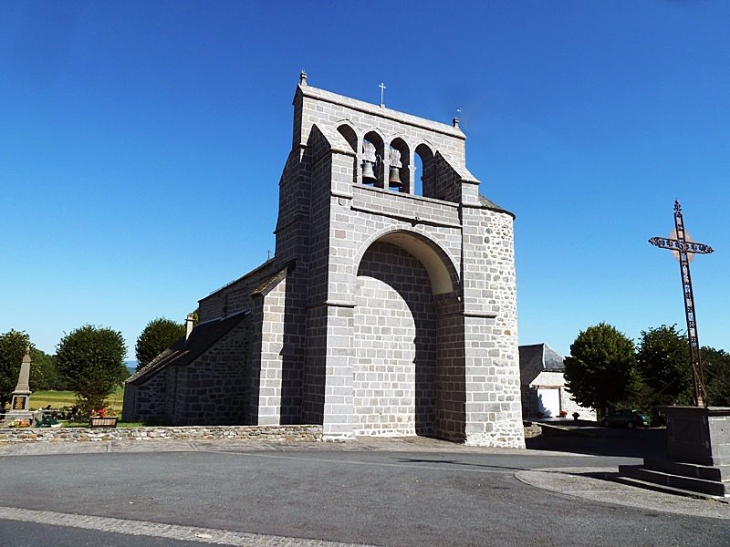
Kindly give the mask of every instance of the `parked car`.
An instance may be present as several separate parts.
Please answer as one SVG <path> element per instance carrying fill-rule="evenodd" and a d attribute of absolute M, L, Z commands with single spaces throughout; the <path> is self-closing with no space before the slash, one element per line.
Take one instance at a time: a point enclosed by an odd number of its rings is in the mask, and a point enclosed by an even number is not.
<path fill-rule="evenodd" d="M 606 427 L 610 427 L 612 426 L 633 428 L 636 427 L 651 427 L 651 419 L 650 415 L 642 411 L 634 409 L 618 409 L 605 416 L 602 420 L 602 424 Z"/>

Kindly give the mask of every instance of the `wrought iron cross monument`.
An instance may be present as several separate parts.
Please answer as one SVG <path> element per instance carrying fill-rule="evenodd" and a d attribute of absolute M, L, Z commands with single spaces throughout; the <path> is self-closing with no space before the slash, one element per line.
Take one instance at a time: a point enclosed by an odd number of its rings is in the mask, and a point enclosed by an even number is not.
<path fill-rule="evenodd" d="M 670 238 L 656 237 L 648 239 L 651 244 L 661 248 L 672 250 L 679 259 L 684 296 L 686 319 L 690 350 L 690 355 L 694 381 L 694 396 L 695 404 L 699 407 L 706 407 L 707 403 L 697 330 L 694 301 L 689 265 L 690 259 L 690 254 L 711 254 L 714 250 L 710 246 L 690 241 L 685 231 L 683 218 L 680 204 L 677 199 L 674 206 L 675 232 Z"/>

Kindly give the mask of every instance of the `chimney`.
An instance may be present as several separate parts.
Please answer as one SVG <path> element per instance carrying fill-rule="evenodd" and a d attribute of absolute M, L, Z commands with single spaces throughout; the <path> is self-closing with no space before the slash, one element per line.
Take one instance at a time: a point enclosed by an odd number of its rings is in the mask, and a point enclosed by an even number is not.
<path fill-rule="evenodd" d="M 192 314 L 188 314 L 185 321 L 186 325 L 186 332 L 185 337 L 186 343 L 190 336 L 194 327 L 194 320 Z"/>

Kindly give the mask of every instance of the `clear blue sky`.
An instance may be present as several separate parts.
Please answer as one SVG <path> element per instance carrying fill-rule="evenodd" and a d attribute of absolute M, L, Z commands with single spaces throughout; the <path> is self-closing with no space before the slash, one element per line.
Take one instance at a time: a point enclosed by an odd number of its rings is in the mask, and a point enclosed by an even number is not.
<path fill-rule="evenodd" d="M 651 246 L 646 239 L 670 234 L 675 198 L 682 202 L 686 225 L 695 240 L 712 245 L 716 251 L 691 263 L 701 344 L 730 350 L 728 309 L 730 302 L 730 223 L 727 219 L 730 167 L 730 2 L 699 1 L 408 1 L 404 2 L 284 1 L 0 1 L 0 167 L 1 211 L 0 332 L 23 329 L 40 349 L 52 354 L 63 335 L 87 323 L 121 330 L 133 360 L 135 339 L 149 321 L 160 316 L 182 321 L 201 298 L 263 262 L 273 250 L 279 177 L 291 145 L 292 101 L 300 70 L 307 69 L 310 85 L 378 104 L 383 81 L 387 107 L 448 123 L 461 108 L 461 126 L 467 136 L 467 165 L 488 198 L 515 213 L 520 344 L 546 342 L 565 355 L 579 331 L 605 320 L 635 340 L 646 328 L 675 323 L 685 328 L 679 269 L 671 253 Z"/>

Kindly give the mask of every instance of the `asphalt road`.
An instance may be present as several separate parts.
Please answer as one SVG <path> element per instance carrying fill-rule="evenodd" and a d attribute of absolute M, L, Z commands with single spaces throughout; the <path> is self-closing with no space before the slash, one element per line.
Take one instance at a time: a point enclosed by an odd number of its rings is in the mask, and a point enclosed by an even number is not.
<path fill-rule="evenodd" d="M 568 545 L 695 546 L 730 546 L 730 505 L 650 492 L 593 478 L 599 471 L 616 470 L 619 464 L 641 462 L 636 454 L 656 449 L 649 430 L 630 437 L 623 433 L 573 439 L 543 439 L 541 448 L 570 445 L 575 452 L 560 451 L 475 449 L 425 440 L 412 443 L 372 441 L 346 447 L 321 444 L 314 446 L 293 445 L 274 447 L 219 443 L 168 446 L 157 444 L 158 451 L 129 451 L 121 447 L 94 447 L 94 453 L 0 455 L 0 546 L 186 546 L 211 544 L 303 547 L 336 545 L 413 546 Z"/>

